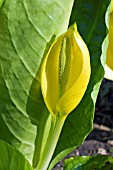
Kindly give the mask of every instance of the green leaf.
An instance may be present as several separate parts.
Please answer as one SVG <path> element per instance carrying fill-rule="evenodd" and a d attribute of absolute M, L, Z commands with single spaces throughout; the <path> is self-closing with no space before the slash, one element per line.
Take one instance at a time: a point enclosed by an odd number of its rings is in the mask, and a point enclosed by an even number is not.
<path fill-rule="evenodd" d="M 35 150 L 37 150 L 37 138 L 41 140 L 38 141 L 39 147 L 42 147 L 42 142 L 44 138 L 43 133 L 41 133 L 45 131 L 45 124 L 47 120 L 48 116 L 48 112 L 43 101 L 40 89 L 40 82 L 39 69 L 42 58 L 48 42 L 51 42 L 51 38 L 55 35 L 57 36 L 63 33 L 67 29 L 70 15 L 73 3 L 73 0 L 68 1 L 68 0 L 63 1 L 59 0 L 55 1 L 47 0 L 42 1 L 18 0 L 14 1 L 10 0 L 5 0 L 0 11 L 0 138 L 14 146 L 22 152 L 31 163 L 34 151 L 35 144 L 36 146 Z"/>
<path fill-rule="evenodd" d="M 0 0 L 0 9 L 2 5 L 4 0 Z"/>
<path fill-rule="evenodd" d="M 92 170 L 108 170 L 113 169 L 113 158 L 109 156 L 105 155 L 99 155 L 97 156 L 85 156 L 70 158 L 65 161 L 64 170 L 87 170 L 85 169 Z"/>
<path fill-rule="evenodd" d="M 0 170 L 10 170 L 8 169 L 13 170 L 33 170 L 33 169 L 30 165 L 29 163 L 21 153 L 17 150 L 7 143 L 1 140 L 0 141 Z"/>
<path fill-rule="evenodd" d="M 88 47 L 90 53 L 91 67 L 91 75 L 89 84 L 86 92 L 82 100 L 75 110 L 70 114 L 69 115 L 66 120 L 59 140 L 53 157 L 53 160 L 50 165 L 50 169 L 69 152 L 81 144 L 92 129 L 94 113 L 95 104 L 100 85 L 104 75 L 103 63 L 105 63 L 105 57 L 104 53 L 106 53 L 107 44 L 105 40 L 104 44 L 103 52 L 102 49 L 102 44 L 106 36 L 107 32 L 107 30 L 105 22 L 105 16 L 107 8 L 109 4 L 109 0 L 105 0 L 103 4 L 103 0 L 97 1 L 99 0 L 76 0 L 74 4 L 70 20 L 70 25 L 74 23 L 76 21 L 78 28 L 78 30 L 80 34 L 86 43 Z"/>

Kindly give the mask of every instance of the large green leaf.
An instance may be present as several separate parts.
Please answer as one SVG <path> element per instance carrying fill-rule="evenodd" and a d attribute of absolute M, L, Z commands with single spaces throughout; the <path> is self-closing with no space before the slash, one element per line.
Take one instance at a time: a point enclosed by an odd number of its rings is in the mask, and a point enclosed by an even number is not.
<path fill-rule="evenodd" d="M 59 0 L 52 1 L 40 0 L 35 1 L 27 0 L 5 0 L 0 9 L 0 138 L 5 141 L 13 145 L 17 148 L 31 161 L 33 156 L 34 148 L 35 137 L 41 139 L 43 138 L 42 133 L 45 129 L 44 128 L 46 120 L 48 116 L 48 112 L 43 101 L 40 89 L 40 78 L 38 70 L 40 65 L 41 60 L 46 49 L 47 42 L 51 42 L 52 37 L 57 36 L 63 33 L 67 29 L 70 15 L 73 3 L 73 0 L 68 1 L 68 0 L 63 1 Z M 40 142 L 38 140 L 39 146 L 42 145 Z"/>
<path fill-rule="evenodd" d="M 113 168 L 113 158 L 109 156 L 105 155 L 100 155 L 96 156 L 85 156 L 70 158 L 65 161 L 64 169 L 67 170 L 87 170 L 85 169 L 90 170 L 112 170 Z"/>
<path fill-rule="evenodd" d="M 102 49 L 102 44 L 106 36 L 106 30 L 107 30 L 105 22 L 105 16 L 107 8 L 109 4 L 109 0 L 104 0 L 104 4 L 102 0 L 76 0 L 74 4 L 70 20 L 70 25 L 74 23 L 76 20 L 76 22 L 78 26 L 78 30 L 88 47 L 90 53 L 91 67 L 91 76 L 89 84 L 86 92 L 82 100 L 75 110 L 68 116 L 65 123 L 57 146 L 53 157 L 54 159 L 50 165 L 50 169 L 52 168 L 54 164 L 70 151 L 81 144 L 92 129 L 95 104 L 95 103 L 100 85 L 104 75 L 104 70 L 102 64 L 105 63 L 105 55 L 107 46 L 107 42 L 105 41 L 103 45 L 104 45 L 103 52 Z"/>
<path fill-rule="evenodd" d="M 1 7 L 4 0 L 0 0 L 0 7 Z"/>
<path fill-rule="evenodd" d="M 21 153 L 17 150 L 7 143 L 2 141 L 1 139 L 0 142 L 0 170 L 33 170 L 33 169 L 30 165 L 29 163 Z"/>

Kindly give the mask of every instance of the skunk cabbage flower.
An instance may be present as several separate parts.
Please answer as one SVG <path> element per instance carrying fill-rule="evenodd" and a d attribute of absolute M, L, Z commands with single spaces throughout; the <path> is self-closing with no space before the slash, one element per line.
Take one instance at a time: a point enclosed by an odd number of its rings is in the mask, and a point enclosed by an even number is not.
<path fill-rule="evenodd" d="M 105 78 L 110 79 L 108 80 L 113 80 L 113 0 L 111 1 L 111 5 L 110 15 L 109 28 L 109 33 L 108 37 L 109 41 L 106 55 L 106 59 L 105 72 Z"/>
<path fill-rule="evenodd" d="M 58 113 L 61 115 L 67 115 L 78 105 L 82 98 L 86 90 L 90 77 L 91 68 L 90 67 L 90 59 L 88 50 L 86 45 L 79 34 L 77 30 L 77 28 L 75 24 L 69 28 L 66 32 L 56 39 L 56 40 L 52 45 L 49 50 L 44 60 L 42 65 L 41 76 L 41 84 L 42 94 L 47 107 L 50 112 L 50 113 L 54 114 Z"/>
<path fill-rule="evenodd" d="M 113 0 L 112 1 L 111 7 L 110 18 L 109 32 L 109 34 L 108 39 L 109 37 L 109 42 L 108 46 L 107 53 L 106 63 L 108 67 L 112 70 L 113 70 Z"/>

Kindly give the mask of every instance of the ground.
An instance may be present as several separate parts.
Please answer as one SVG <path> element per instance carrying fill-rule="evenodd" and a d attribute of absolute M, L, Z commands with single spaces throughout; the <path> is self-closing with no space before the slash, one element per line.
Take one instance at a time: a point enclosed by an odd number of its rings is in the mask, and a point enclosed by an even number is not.
<path fill-rule="evenodd" d="M 97 100 L 95 112 L 94 125 L 94 129 L 88 136 L 82 146 L 81 146 L 68 155 L 67 157 L 69 157 L 77 155 L 79 156 L 84 155 L 91 155 L 104 154 L 109 155 L 113 157 L 113 82 L 108 80 L 104 79 L 101 86 L 99 94 Z M 53 170 L 63 170 L 63 161 L 62 161 L 58 163 Z"/>

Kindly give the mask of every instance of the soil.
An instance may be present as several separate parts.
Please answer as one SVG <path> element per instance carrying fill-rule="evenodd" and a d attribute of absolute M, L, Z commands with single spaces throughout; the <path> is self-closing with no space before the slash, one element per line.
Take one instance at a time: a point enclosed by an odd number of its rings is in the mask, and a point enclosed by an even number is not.
<path fill-rule="evenodd" d="M 113 82 L 108 80 L 104 79 L 100 88 L 100 92 L 99 92 L 96 104 L 95 114 L 94 121 L 94 128 L 93 130 L 86 139 L 83 144 L 83 145 L 76 149 L 72 152 L 66 156 L 66 158 L 57 164 L 53 169 L 54 170 L 63 170 L 63 161 L 68 157 L 76 156 L 80 156 L 87 155 L 85 156 L 94 155 L 100 154 L 109 155 L 113 157 Z"/>

